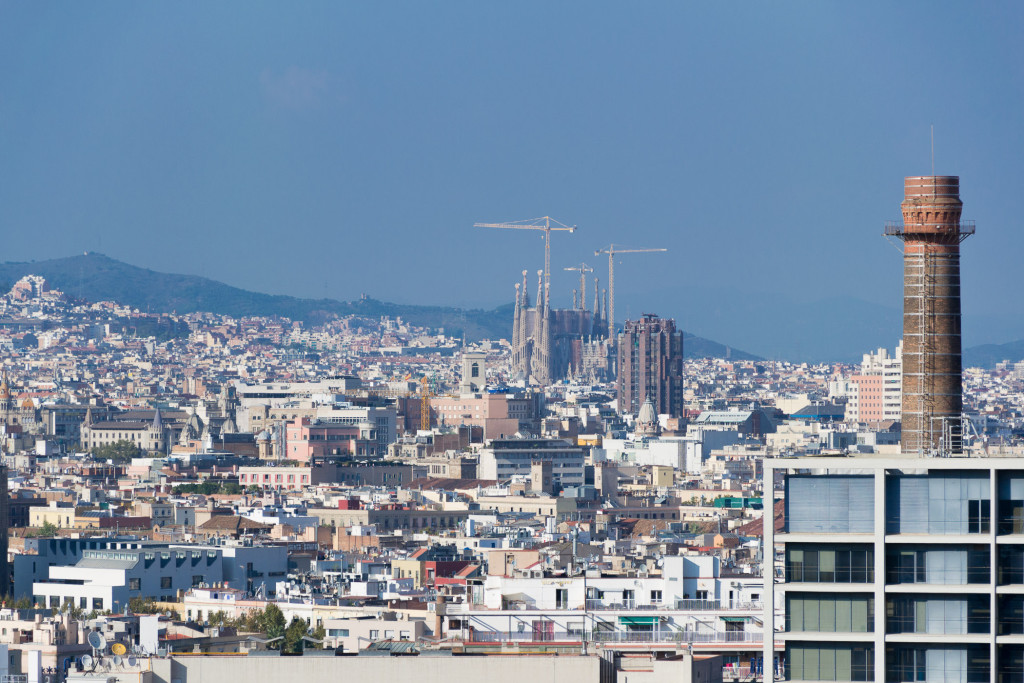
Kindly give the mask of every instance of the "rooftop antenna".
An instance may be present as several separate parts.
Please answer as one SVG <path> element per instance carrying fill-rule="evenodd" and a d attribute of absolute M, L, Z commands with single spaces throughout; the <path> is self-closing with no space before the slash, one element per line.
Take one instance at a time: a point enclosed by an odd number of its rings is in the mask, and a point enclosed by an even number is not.
<path fill-rule="evenodd" d="M 936 175 L 935 174 L 935 161 L 934 138 L 934 124 L 931 124 L 931 158 L 932 176 Z"/>

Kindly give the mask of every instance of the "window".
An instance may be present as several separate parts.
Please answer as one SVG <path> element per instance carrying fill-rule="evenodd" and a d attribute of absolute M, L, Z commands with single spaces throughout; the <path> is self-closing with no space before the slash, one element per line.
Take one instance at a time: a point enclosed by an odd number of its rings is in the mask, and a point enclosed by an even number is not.
<path fill-rule="evenodd" d="M 991 664 L 988 646 L 975 646 L 957 647 L 948 645 L 928 647 L 903 645 L 886 647 L 886 680 L 911 681 L 938 680 L 972 683 L 990 680 Z"/>
<path fill-rule="evenodd" d="M 370 630 L 369 633 L 369 638 L 372 640 L 379 640 L 380 636 L 380 634 L 379 630 Z"/>
<path fill-rule="evenodd" d="M 887 582 L 895 584 L 918 583 L 947 584 L 979 584 L 988 582 L 990 573 L 989 551 L 985 546 L 930 548 L 925 549 L 919 546 L 909 545 L 905 546 L 894 546 L 887 551 L 886 560 Z"/>
<path fill-rule="evenodd" d="M 972 472 L 934 472 L 928 475 L 913 475 L 893 476 L 886 481 L 887 511 L 887 533 L 900 534 L 913 533 L 948 534 L 987 533 L 990 528 L 991 506 L 989 491 L 989 480 L 986 473 Z"/>
<path fill-rule="evenodd" d="M 128 588 L 132 591 L 137 591 L 141 590 L 141 579 L 137 578 L 129 578 L 129 584 Z"/>
<path fill-rule="evenodd" d="M 874 611 L 874 598 L 870 596 L 799 593 L 786 593 L 786 630 L 796 632 L 808 631 L 833 633 L 840 632 L 864 633 L 873 631 Z"/>
<path fill-rule="evenodd" d="M 869 545 L 832 546 L 828 548 L 804 544 L 786 544 L 786 577 L 788 582 L 801 582 L 868 583 L 874 580 L 873 572 L 874 556 L 873 548 Z"/>
<path fill-rule="evenodd" d="M 858 681 L 874 681 L 874 653 L 872 645 L 854 646 L 841 644 L 800 642 L 802 643 L 787 646 L 785 660 L 785 680 Z M 901 678 L 893 680 L 918 680 L 920 679 Z"/>
<path fill-rule="evenodd" d="M 92 608 L 95 610 L 102 611 L 104 608 L 103 598 L 93 598 L 92 603 Z"/>
<path fill-rule="evenodd" d="M 662 601 L 662 590 L 650 590 L 650 602 L 656 604 Z"/>
<path fill-rule="evenodd" d="M 1004 545 L 999 547 L 998 552 L 998 583 L 1001 585 L 1020 584 L 1024 583 L 1024 547 L 1016 545 Z"/>
<path fill-rule="evenodd" d="M 968 500 L 968 533 L 988 533 L 990 529 L 990 514 L 991 500 Z"/>
<path fill-rule="evenodd" d="M 349 637 L 349 629 L 328 629 L 328 636 L 333 637 Z"/>
<path fill-rule="evenodd" d="M 909 633 L 955 635 L 988 633 L 990 629 L 990 613 L 988 596 L 974 595 L 967 597 L 942 597 L 898 596 L 888 598 L 886 608 L 886 633 Z"/>
<path fill-rule="evenodd" d="M 172 584 L 172 578 L 168 576 L 160 578 L 160 588 L 164 589 L 171 588 Z"/>
<path fill-rule="evenodd" d="M 1006 473 L 999 479 L 999 496 L 998 511 L 999 515 L 998 532 L 1002 534 L 1024 534 L 1024 476 Z"/>
<path fill-rule="evenodd" d="M 1017 635 L 1024 634 L 1024 596 L 1018 595 L 1005 595 L 999 597 L 998 626 L 998 635 Z M 1020 670 L 1024 670 L 1023 666 Z"/>
<path fill-rule="evenodd" d="M 874 531 L 874 487 L 873 478 L 869 476 L 809 475 L 790 475 L 786 480 L 785 511 L 786 528 L 788 532 L 827 533 L 869 533 Z"/>

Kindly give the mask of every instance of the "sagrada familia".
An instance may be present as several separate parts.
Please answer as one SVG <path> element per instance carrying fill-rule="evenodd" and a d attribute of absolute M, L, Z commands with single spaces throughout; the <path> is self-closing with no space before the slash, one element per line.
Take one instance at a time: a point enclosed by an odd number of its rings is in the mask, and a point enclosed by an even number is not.
<path fill-rule="evenodd" d="M 515 303 L 512 338 L 512 378 L 532 385 L 543 386 L 565 379 L 587 382 L 605 381 L 614 377 L 614 341 L 610 339 L 606 315 L 607 307 L 607 291 L 599 297 L 598 282 L 595 277 L 592 311 L 586 308 L 585 291 L 574 297 L 574 307 L 569 309 L 553 309 L 550 305 L 550 284 L 543 281 L 543 271 L 538 271 L 537 302 L 531 306 L 527 280 L 528 271 L 524 270 L 522 283 L 515 284 Z"/>

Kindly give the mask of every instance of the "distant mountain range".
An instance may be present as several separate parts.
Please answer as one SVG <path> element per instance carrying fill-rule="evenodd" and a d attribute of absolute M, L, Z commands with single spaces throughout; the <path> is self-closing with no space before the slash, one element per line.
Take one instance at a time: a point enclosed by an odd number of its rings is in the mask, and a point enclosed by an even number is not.
<path fill-rule="evenodd" d="M 964 367 L 973 367 L 992 368 L 998 363 L 1004 360 L 1015 361 L 1024 360 L 1024 339 L 1001 344 L 984 344 L 965 349 L 963 353 L 963 361 Z"/>
<path fill-rule="evenodd" d="M 894 295 L 892 304 L 886 305 L 857 298 L 832 294 L 827 286 L 816 286 L 794 293 L 749 292 L 733 289 L 727 284 L 704 284 L 686 287 L 686 297 L 680 296 L 678 288 L 658 289 L 643 293 L 627 292 L 628 300 L 644 300 L 645 310 L 655 310 L 706 337 L 728 340 L 743 349 L 767 358 L 810 363 L 834 362 L 859 363 L 863 354 L 882 348 L 892 351 L 900 339 L 903 320 L 901 299 Z M 1021 339 L 1024 335 L 1024 319 L 1011 309 L 998 313 L 980 313 L 967 307 L 963 317 L 965 366 L 993 367 L 999 360 L 1024 360 L 1024 340 L 1000 344 L 986 344 L 993 340 Z"/>
<path fill-rule="evenodd" d="M 453 336 L 465 333 L 468 340 L 509 338 L 515 304 L 509 303 L 490 310 L 388 303 L 369 298 L 352 301 L 340 301 L 332 299 L 311 299 L 251 292 L 203 277 L 163 273 L 130 265 L 93 251 L 79 256 L 31 262 L 10 262 L 0 264 L 0 288 L 5 292 L 20 278 L 30 274 L 41 275 L 54 287 L 72 297 L 89 301 L 113 301 L 145 311 L 171 313 L 207 312 L 238 317 L 276 315 L 315 324 L 333 315 L 353 315 L 373 319 L 383 316 L 400 317 L 414 325 L 442 329 Z M 684 332 L 684 352 L 687 357 L 730 357 L 737 360 L 756 360 L 757 356 Z"/>

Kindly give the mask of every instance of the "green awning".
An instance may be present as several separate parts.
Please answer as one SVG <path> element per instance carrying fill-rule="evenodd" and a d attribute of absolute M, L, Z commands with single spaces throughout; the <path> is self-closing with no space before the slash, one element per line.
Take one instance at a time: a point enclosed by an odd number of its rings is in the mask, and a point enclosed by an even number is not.
<path fill-rule="evenodd" d="M 744 623 L 748 621 L 749 617 L 724 616 L 722 615 L 721 619 L 726 622 L 737 622 Z"/>
<path fill-rule="evenodd" d="M 624 616 L 619 616 L 619 623 L 622 625 L 653 626 L 661 622 L 662 618 L 658 616 L 632 616 L 628 617 Z"/>

